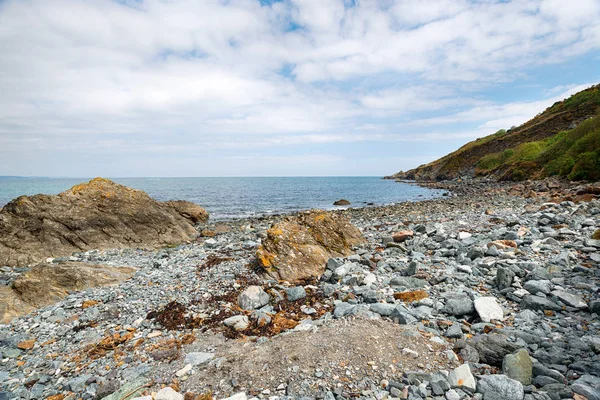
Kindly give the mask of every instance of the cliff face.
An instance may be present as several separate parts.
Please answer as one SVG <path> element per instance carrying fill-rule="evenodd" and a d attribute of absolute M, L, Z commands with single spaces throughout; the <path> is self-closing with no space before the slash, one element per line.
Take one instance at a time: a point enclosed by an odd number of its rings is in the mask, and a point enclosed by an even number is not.
<path fill-rule="evenodd" d="M 534 118 L 518 127 L 506 131 L 502 130 L 486 137 L 469 142 L 454 152 L 430 163 L 405 172 L 401 171 L 387 178 L 427 181 L 436 181 L 478 176 L 504 180 L 516 180 L 554 175 L 563 175 L 567 177 L 571 172 L 565 174 L 546 168 L 549 154 L 539 158 L 551 143 L 553 138 L 562 132 L 568 132 L 585 121 L 597 115 L 600 109 L 600 85 L 595 85 L 564 100 L 556 103 Z M 572 154 L 575 158 L 576 163 L 577 154 Z M 535 146 L 529 145 L 535 142 Z"/>

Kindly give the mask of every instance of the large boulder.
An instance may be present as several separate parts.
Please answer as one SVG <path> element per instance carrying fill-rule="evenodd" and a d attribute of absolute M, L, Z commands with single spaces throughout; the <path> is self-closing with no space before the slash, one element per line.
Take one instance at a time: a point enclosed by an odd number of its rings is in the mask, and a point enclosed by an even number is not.
<path fill-rule="evenodd" d="M 0 265 L 19 266 L 40 262 L 49 257 L 57 257 L 70 255 L 74 252 L 96 249 L 136 247 L 153 248 L 179 244 L 193 239 L 196 234 L 194 224 L 199 221 L 205 221 L 208 217 L 205 211 L 195 204 L 181 201 L 162 203 L 153 199 L 144 192 L 126 187 L 102 178 L 97 178 L 85 183 L 77 185 L 68 190 L 57 195 L 44 195 L 22 196 L 10 202 L 0 210 Z"/>
<path fill-rule="evenodd" d="M 64 298 L 70 293 L 93 287 L 106 286 L 117 284 L 132 276 L 137 269 L 130 267 L 118 267 L 71 262 L 56 264 L 39 264 L 17 278 L 11 286 L 0 286 L 0 321 L 7 324 L 14 318 L 28 313 L 38 308 L 47 306 L 57 302 Z"/>
<path fill-rule="evenodd" d="M 291 282 L 297 282 L 322 275 L 328 259 L 332 257 L 343 257 L 352 254 L 352 247 L 366 241 L 359 229 L 350 224 L 346 218 L 335 213 L 320 211 L 310 211 L 289 218 L 272 226 L 267 232 L 267 237 L 257 251 L 258 263 L 268 275 L 274 278 Z"/>

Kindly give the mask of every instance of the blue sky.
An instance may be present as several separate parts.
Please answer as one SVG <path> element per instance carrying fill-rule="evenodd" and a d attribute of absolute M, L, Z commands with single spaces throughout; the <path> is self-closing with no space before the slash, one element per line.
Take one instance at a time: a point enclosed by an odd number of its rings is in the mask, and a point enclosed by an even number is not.
<path fill-rule="evenodd" d="M 286 0 L 282 1 L 236 0 L 104 1 L 82 0 L 5 0 L 0 2 L 0 175 L 91 176 L 243 176 L 384 175 L 432 161 L 471 140 L 525 122 L 556 101 L 600 81 L 600 0 L 526 0 L 512 1 L 476 0 L 366 0 Z"/>

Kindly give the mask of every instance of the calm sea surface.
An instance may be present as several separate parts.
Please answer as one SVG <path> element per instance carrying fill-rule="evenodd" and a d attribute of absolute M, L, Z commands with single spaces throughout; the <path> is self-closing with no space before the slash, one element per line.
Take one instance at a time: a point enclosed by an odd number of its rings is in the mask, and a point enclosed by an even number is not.
<path fill-rule="evenodd" d="M 377 205 L 384 205 L 397 202 L 422 200 L 441 196 L 444 191 L 427 189 L 413 185 L 380 179 L 379 177 L 291 177 L 235 178 L 113 178 L 114 181 L 146 192 L 154 198 L 161 201 L 174 199 L 187 200 L 203 206 L 211 215 L 211 219 L 225 219 L 304 210 L 313 208 L 334 209 L 333 202 L 342 198 L 350 201 L 353 207 L 360 207 L 370 203 Z M 21 195 L 43 194 L 56 194 L 90 178 L 0 178 L 0 206 Z"/>

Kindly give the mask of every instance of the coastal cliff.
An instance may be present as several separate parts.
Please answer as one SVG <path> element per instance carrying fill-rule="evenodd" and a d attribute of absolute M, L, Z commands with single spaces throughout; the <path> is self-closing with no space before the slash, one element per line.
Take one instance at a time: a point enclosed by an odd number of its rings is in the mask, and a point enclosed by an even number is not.
<path fill-rule="evenodd" d="M 404 172 L 399 172 L 385 178 L 402 180 L 435 181 L 450 180 L 460 178 L 486 178 L 496 180 L 518 181 L 528 179 L 537 179 L 553 176 L 574 180 L 588 180 L 592 181 L 600 179 L 600 85 L 595 85 L 553 105 L 526 123 L 508 130 L 501 130 L 491 135 L 471 141 L 455 151 L 435 161 Z"/>

